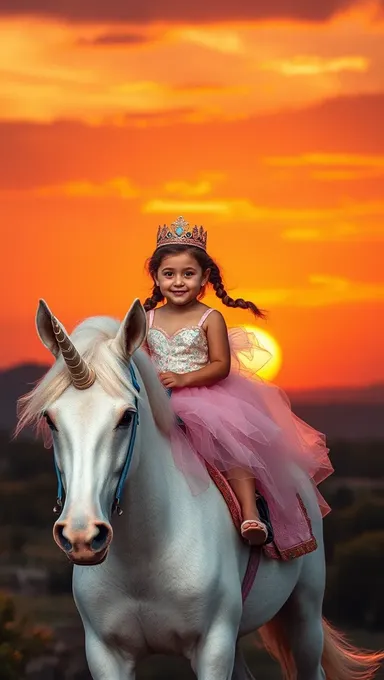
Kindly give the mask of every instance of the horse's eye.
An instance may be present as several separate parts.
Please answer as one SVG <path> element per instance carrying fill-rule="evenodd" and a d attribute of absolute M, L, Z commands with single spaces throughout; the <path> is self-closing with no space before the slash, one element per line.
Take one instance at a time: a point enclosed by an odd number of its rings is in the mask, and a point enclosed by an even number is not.
<path fill-rule="evenodd" d="M 56 431 L 58 430 L 47 412 L 46 411 L 43 415 L 45 419 L 47 424 L 51 430 Z"/>
<path fill-rule="evenodd" d="M 129 410 L 126 410 L 122 416 L 117 426 L 119 428 L 126 428 L 130 426 L 133 416 L 133 412 Z"/>

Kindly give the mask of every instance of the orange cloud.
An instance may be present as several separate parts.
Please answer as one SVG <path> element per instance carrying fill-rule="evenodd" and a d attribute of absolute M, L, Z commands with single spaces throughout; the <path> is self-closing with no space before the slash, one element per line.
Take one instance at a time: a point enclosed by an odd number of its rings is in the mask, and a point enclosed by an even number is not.
<path fill-rule="evenodd" d="M 77 44 L 86 47 L 98 47 L 102 48 L 106 47 L 113 48 L 118 48 L 130 46 L 135 46 L 145 44 L 150 41 L 150 37 L 141 33 L 136 33 L 132 32 L 128 33 L 99 33 L 98 31 L 97 35 L 93 35 L 90 37 L 85 37 L 79 38 Z"/>
<path fill-rule="evenodd" d="M 317 170 L 311 172 L 311 177 L 318 180 L 331 182 L 340 181 L 354 181 L 377 178 L 382 176 L 384 173 L 384 169 L 378 168 L 371 169 L 351 170 L 344 169 L 334 170 Z"/>
<path fill-rule="evenodd" d="M 211 214 L 223 216 L 230 216 L 231 212 L 231 202 L 224 200 L 204 200 L 206 201 L 156 199 L 149 201 L 143 205 L 142 210 L 143 214 L 185 214 Z"/>
<path fill-rule="evenodd" d="M 140 193 L 137 187 L 133 186 L 129 179 L 122 177 L 117 177 L 102 183 L 96 183 L 85 181 L 70 182 L 60 185 L 49 187 L 43 187 L 35 191 L 35 195 L 44 196 L 90 197 L 97 198 L 109 198 L 132 199 L 137 197 Z"/>
<path fill-rule="evenodd" d="M 256 196 L 258 201 L 281 205 L 295 201 L 298 206 L 334 203 L 345 199 L 344 189 L 340 199 L 338 186 L 320 189 L 312 182 L 308 182 L 309 171 L 339 170 L 338 166 L 303 166 L 304 172 L 298 177 L 294 168 L 268 166 L 264 159 L 277 159 L 275 163 L 303 164 L 303 159 L 313 155 L 314 142 L 325 163 L 341 155 L 334 150 L 344 149 L 347 153 L 339 160 L 356 158 L 360 161 L 384 157 L 384 137 L 382 133 L 382 121 L 384 117 L 384 94 L 373 96 L 337 98 L 303 110 L 286 111 L 270 116 L 258 116 L 248 120 L 194 126 L 181 123 L 180 117 L 188 112 L 142 114 L 142 127 L 138 130 L 140 115 L 134 116 L 134 127 L 130 122 L 120 127 L 109 125 L 95 126 L 73 121 L 62 121 L 50 124 L 0 121 L 0 147 L 2 151 L 0 166 L 0 188 L 18 191 L 83 179 L 98 183 L 114 177 L 129 177 L 133 183 L 152 186 L 152 198 L 166 198 L 158 192 L 166 181 L 184 180 L 194 184 L 207 177 L 201 170 L 207 168 L 212 172 L 227 175 L 224 196 Z M 379 187 L 373 195 L 370 182 L 353 189 L 356 200 L 363 201 L 382 194 Z M 158 117 L 162 117 L 163 128 L 160 135 L 157 127 Z M 278 194 L 276 190 L 276 177 L 280 177 Z M 345 169 L 361 170 L 353 164 Z M 295 186 L 300 186 L 298 195 Z"/>
<path fill-rule="evenodd" d="M 226 27 L 222 27 L 218 30 L 208 26 L 192 27 L 173 30 L 173 35 L 177 36 L 183 40 L 209 49 L 220 53 L 236 55 L 245 53 L 245 46 L 242 40 L 240 31 Z"/>
<path fill-rule="evenodd" d="M 338 153 L 310 153 L 294 156 L 282 156 L 268 157 L 263 160 L 265 164 L 272 167 L 289 168 L 309 168 L 311 178 L 324 181 L 355 181 L 370 178 L 381 177 L 384 173 L 384 156 L 379 154 L 378 155 Z"/>
<path fill-rule="evenodd" d="M 154 199 L 149 201 L 142 206 L 142 212 L 155 214 L 174 213 L 184 214 L 209 213 L 217 215 L 224 219 L 234 219 L 244 221 L 255 222 L 259 221 L 275 223 L 288 222 L 318 222 L 342 220 L 348 218 L 384 216 L 384 201 L 374 201 L 363 203 L 348 202 L 338 207 L 288 208 L 269 206 L 259 206 L 247 199 L 222 199 L 202 201 L 180 201 L 164 199 Z"/>
<path fill-rule="evenodd" d="M 283 231 L 282 238 L 288 241 L 323 243 L 332 242 L 367 242 L 384 241 L 384 225 L 380 224 L 376 225 L 360 225 L 344 223 L 329 226 L 301 228 L 294 228 Z"/>
<path fill-rule="evenodd" d="M 165 193 L 166 193 L 183 198 L 191 198 L 204 196 L 210 194 L 218 183 L 222 182 L 227 176 L 223 173 L 204 173 L 195 183 L 179 180 L 172 180 L 165 183 L 164 188 Z"/>
<path fill-rule="evenodd" d="M 136 198 L 140 195 L 140 191 L 128 178 L 122 177 L 116 177 L 106 181 L 98 183 L 85 180 L 68 182 L 43 186 L 24 190 L 23 193 L 25 197 L 56 197 L 79 198 L 89 197 L 90 198 L 115 198 L 129 200 Z M 0 196 L 5 197 L 11 197 L 15 194 L 15 190 L 5 189 L 0 192 Z"/>
<path fill-rule="evenodd" d="M 281 0 L 271 0 L 267 3 L 234 3 L 230 0 L 214 0 L 209 3 L 202 0 L 196 0 L 191 4 L 184 5 L 177 0 L 159 0 L 155 4 L 147 0 L 136 3 L 128 3 L 124 0 L 111 0 L 107 3 L 102 0 L 94 0 L 92 4 L 74 2 L 63 4 L 53 4 L 44 0 L 2 0 L 0 13 L 4 15 L 29 15 L 58 17 L 65 20 L 79 21 L 144 23 L 161 21 L 194 23 L 198 22 L 235 21 L 247 22 L 272 18 L 290 18 L 301 21 L 322 22 L 341 12 L 360 5 L 359 0 L 330 0 L 320 3 L 312 3 L 293 0 L 288 4 Z"/>
<path fill-rule="evenodd" d="M 370 63 L 366 57 L 362 56 L 349 56 L 334 58 L 323 58 L 318 56 L 306 55 L 298 55 L 290 59 L 280 59 L 264 62 L 261 66 L 262 70 L 275 72 L 287 76 L 302 76 L 338 73 L 349 71 L 360 73 L 368 71 Z"/>
<path fill-rule="evenodd" d="M 272 166 L 283 167 L 301 167 L 312 166 L 343 167 L 371 168 L 384 169 L 384 155 L 341 153 L 308 153 L 294 156 L 275 156 L 263 159 L 265 163 Z"/>
<path fill-rule="evenodd" d="M 117 125 L 128 124 L 130 116 L 136 117 L 134 124 L 143 125 L 158 124 L 159 118 L 169 113 L 186 112 L 184 119 L 191 123 L 245 118 L 259 113 L 304 106 L 337 95 L 380 91 L 384 61 L 383 35 L 376 26 L 352 21 L 349 16 L 343 16 L 323 29 L 315 30 L 310 24 L 241 24 L 231 27 L 227 25 L 146 25 L 139 28 L 122 23 L 118 34 L 91 24 L 71 25 L 48 20 L 0 19 L 0 67 L 2 71 L 0 98 L 3 119 L 14 120 L 52 121 L 59 119 L 84 120 L 94 125 L 107 121 Z M 350 55 L 350 44 L 359 43 L 359 53 Z"/>
<path fill-rule="evenodd" d="M 232 297 L 241 297 L 245 299 L 257 299 L 261 307 L 324 307 L 334 305 L 357 303 L 371 301 L 384 302 L 384 284 L 355 281 L 342 277 L 322 275 L 311 275 L 305 287 L 264 288 L 249 290 L 236 289 L 231 291 Z"/>

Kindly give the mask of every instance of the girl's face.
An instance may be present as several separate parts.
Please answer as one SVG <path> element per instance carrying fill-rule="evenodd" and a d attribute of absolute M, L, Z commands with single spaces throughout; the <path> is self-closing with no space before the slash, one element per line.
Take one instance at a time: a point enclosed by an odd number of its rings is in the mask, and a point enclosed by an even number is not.
<path fill-rule="evenodd" d="M 179 254 L 170 255 L 163 258 L 157 273 L 155 281 L 160 288 L 161 292 L 166 300 L 174 305 L 183 306 L 188 304 L 197 298 L 200 293 L 203 286 L 207 283 L 209 276 L 209 270 L 203 272 L 201 267 L 192 254 L 187 251 Z"/>

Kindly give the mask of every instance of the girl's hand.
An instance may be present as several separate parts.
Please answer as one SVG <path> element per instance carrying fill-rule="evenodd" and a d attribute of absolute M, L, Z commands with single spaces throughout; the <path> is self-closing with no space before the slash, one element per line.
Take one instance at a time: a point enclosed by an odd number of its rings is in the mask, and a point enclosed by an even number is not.
<path fill-rule="evenodd" d="M 186 374 L 177 374 L 173 372 L 165 372 L 160 374 L 159 373 L 159 378 L 163 386 L 168 389 L 174 389 L 181 388 L 186 386 Z"/>

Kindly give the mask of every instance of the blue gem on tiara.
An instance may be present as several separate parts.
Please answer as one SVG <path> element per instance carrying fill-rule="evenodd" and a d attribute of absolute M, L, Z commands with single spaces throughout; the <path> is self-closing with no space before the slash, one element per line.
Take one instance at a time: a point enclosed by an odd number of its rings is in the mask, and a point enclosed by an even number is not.
<path fill-rule="evenodd" d="M 180 236 L 184 233 L 185 227 L 189 226 L 189 223 L 181 216 L 180 216 L 170 225 L 174 228 L 174 232 L 175 230 L 176 235 Z"/>

